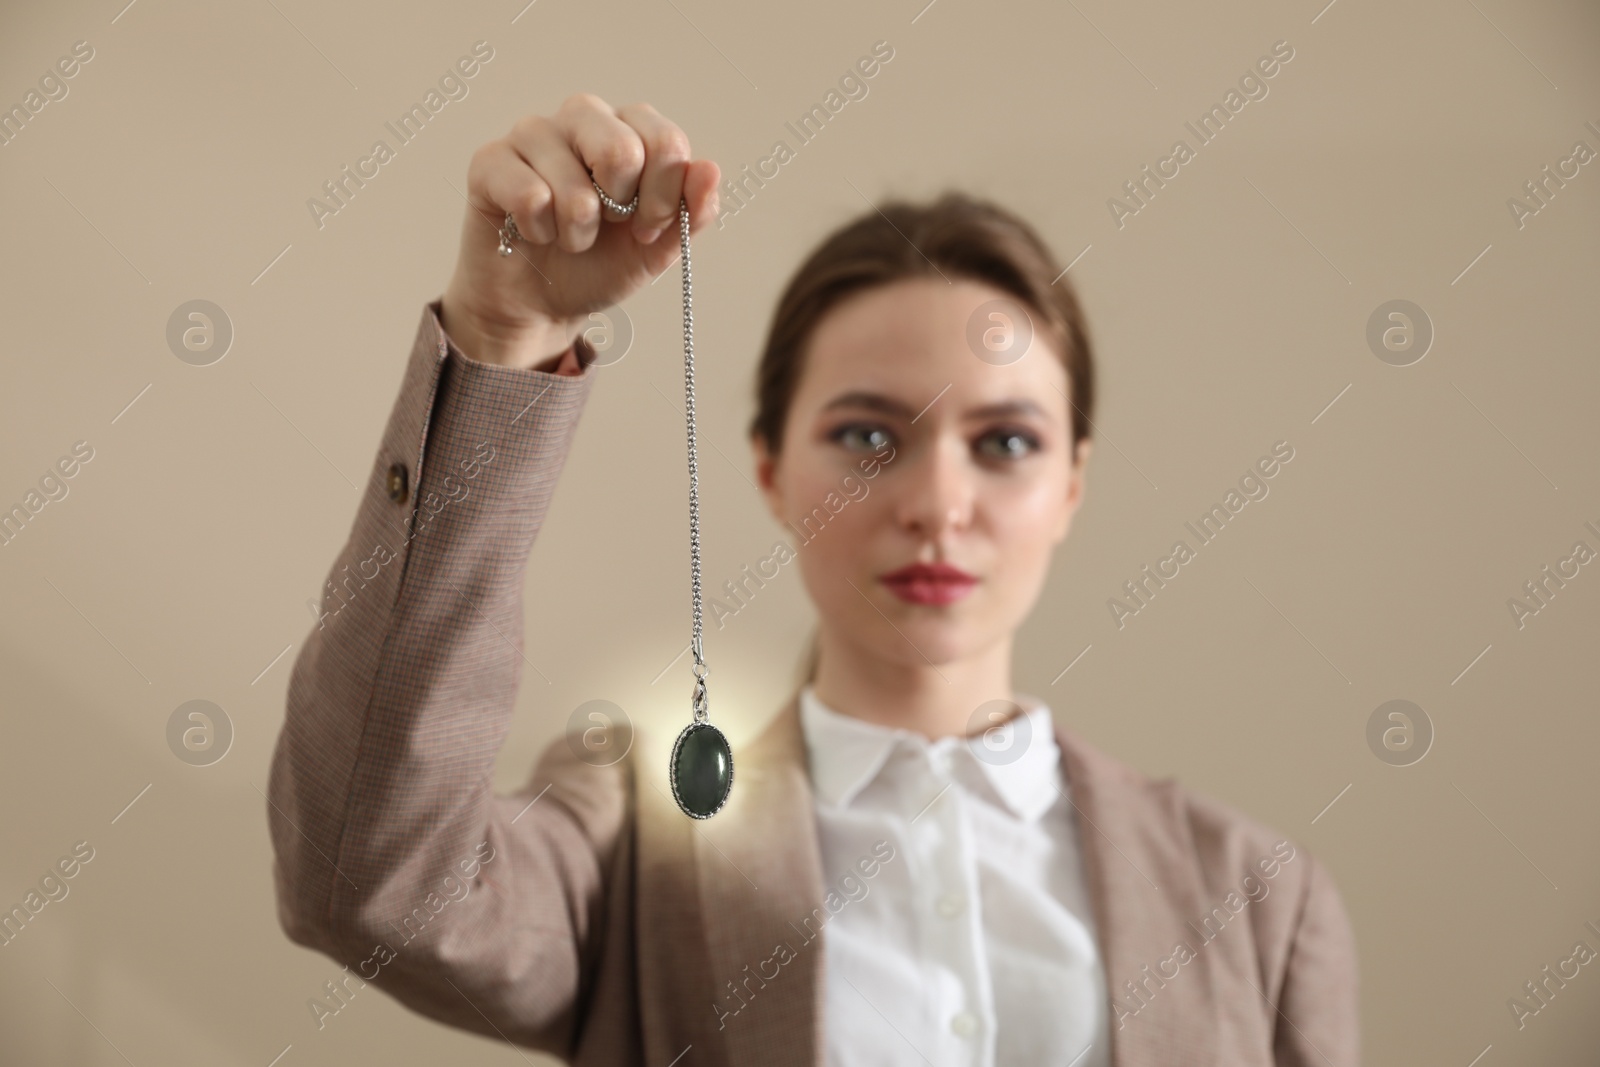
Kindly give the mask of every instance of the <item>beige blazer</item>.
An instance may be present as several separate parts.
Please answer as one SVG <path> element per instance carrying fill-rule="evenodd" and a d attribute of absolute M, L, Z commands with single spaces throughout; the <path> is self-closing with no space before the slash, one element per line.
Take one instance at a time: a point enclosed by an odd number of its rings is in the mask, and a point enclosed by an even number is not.
<path fill-rule="evenodd" d="M 668 738 L 639 732 L 620 761 L 593 767 L 565 740 L 548 747 L 525 787 L 509 797 L 492 791 L 493 760 L 509 729 L 522 669 L 523 571 L 595 376 L 503 369 L 466 360 L 439 330 L 436 301 L 427 307 L 347 544 L 330 571 L 321 617 L 298 652 L 271 771 L 268 808 L 279 919 L 289 938 L 345 964 L 342 990 L 373 983 L 421 1014 L 587 1065 L 820 1065 L 828 919 L 839 905 L 826 889 L 847 872 L 822 871 L 795 690 L 752 744 L 738 748 L 732 800 L 713 820 L 694 821 L 677 812 L 664 779 Z M 1304 850 L 1224 806 L 1128 768 L 1057 726 L 1111 995 L 1111 1052 L 1114 1065 L 1354 1065 L 1359 1061 L 1356 963 L 1350 924 L 1328 871 Z M 903 1063 L 924 1062 L 908 1042 Z"/>

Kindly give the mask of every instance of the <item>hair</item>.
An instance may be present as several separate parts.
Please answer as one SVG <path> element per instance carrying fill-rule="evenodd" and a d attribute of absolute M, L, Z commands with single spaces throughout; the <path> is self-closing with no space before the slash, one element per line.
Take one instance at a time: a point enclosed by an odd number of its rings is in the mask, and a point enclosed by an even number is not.
<path fill-rule="evenodd" d="M 1092 343 L 1077 295 L 1049 247 L 1027 222 L 994 202 L 949 190 L 928 202 L 893 200 L 860 215 L 830 233 L 793 272 L 775 308 L 756 376 L 756 411 L 749 426 L 749 436 L 761 439 L 772 456 L 780 454 L 791 403 L 802 376 L 807 346 L 820 321 L 848 296 L 903 280 L 925 278 L 964 279 L 985 283 L 1018 300 L 1035 320 L 1036 335 L 1043 335 L 1063 363 L 1069 380 L 1073 457 L 1079 443 L 1091 437 L 1095 389 Z M 814 629 L 802 674 L 802 684 L 813 680 L 819 656 L 818 634 Z"/>

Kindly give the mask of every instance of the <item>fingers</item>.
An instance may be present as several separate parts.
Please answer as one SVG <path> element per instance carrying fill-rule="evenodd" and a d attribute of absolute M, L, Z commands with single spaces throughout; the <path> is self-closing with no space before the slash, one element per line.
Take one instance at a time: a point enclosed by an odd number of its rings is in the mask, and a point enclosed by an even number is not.
<path fill-rule="evenodd" d="M 531 115 L 517 121 L 505 140 L 549 188 L 552 195 L 556 245 L 567 252 L 581 252 L 591 246 L 598 232 L 602 207 L 587 173 L 567 138 L 567 134 L 551 119 L 543 116 Z"/>
<path fill-rule="evenodd" d="M 687 169 L 684 183 L 683 198 L 689 205 L 691 234 L 699 232 L 717 217 L 720 202 L 718 192 L 720 169 L 716 163 L 710 160 L 698 160 L 690 163 Z"/>
<path fill-rule="evenodd" d="M 686 165 L 681 199 L 688 204 L 691 235 L 699 232 L 716 219 L 719 201 L 717 190 L 720 172 L 716 164 L 708 160 L 695 160 Z M 681 255 L 681 222 L 678 209 L 674 207 L 669 223 L 646 248 L 646 265 L 651 274 L 658 275 L 672 267 Z"/>
<path fill-rule="evenodd" d="M 521 236 L 534 243 L 544 244 L 554 240 L 557 235 L 552 192 L 549 186 L 506 139 L 486 143 L 475 155 L 469 168 L 468 185 L 471 197 L 488 203 L 493 225 L 499 226 L 505 213 L 512 213 Z"/>
<path fill-rule="evenodd" d="M 567 135 L 568 142 L 576 151 L 580 162 L 612 200 L 625 205 L 634 198 L 646 160 L 645 147 L 637 132 L 619 117 L 607 103 L 593 94 L 577 93 L 565 100 L 554 117 L 555 125 Z M 606 209 L 606 218 L 614 221 L 629 217 Z"/>
<path fill-rule="evenodd" d="M 563 250 L 576 253 L 588 249 L 596 240 L 603 217 L 618 221 L 625 217 L 603 208 L 593 184 L 597 182 L 613 200 L 626 204 L 638 193 L 640 205 L 629 219 L 632 235 L 643 243 L 653 243 L 662 232 L 677 231 L 680 199 L 689 204 L 692 233 L 702 229 L 716 213 L 719 170 L 711 161 L 691 161 L 689 142 L 681 129 L 643 102 L 615 111 L 594 94 L 578 93 L 566 99 L 553 117 L 530 115 L 518 121 L 504 140 L 486 145 L 474 159 L 473 174 L 479 174 L 484 195 L 513 214 L 522 235 L 538 243 L 554 242 Z"/>
<path fill-rule="evenodd" d="M 690 147 L 687 137 L 677 125 L 665 119 L 648 103 L 636 103 L 618 109 L 617 116 L 634 130 L 644 147 L 645 163 L 639 186 L 640 202 L 632 221 L 634 235 L 645 243 L 650 243 L 665 229 L 677 222 L 685 175 L 690 159 Z"/>

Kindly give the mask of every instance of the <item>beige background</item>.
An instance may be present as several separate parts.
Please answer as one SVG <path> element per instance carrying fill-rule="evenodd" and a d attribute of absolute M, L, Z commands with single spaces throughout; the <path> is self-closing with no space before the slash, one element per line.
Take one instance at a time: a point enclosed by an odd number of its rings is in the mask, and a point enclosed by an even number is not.
<path fill-rule="evenodd" d="M 27 1064 L 254 1065 L 370 1062 L 527 1062 L 517 1049 L 435 1026 L 368 988 L 319 1032 L 306 1003 L 339 968 L 286 940 L 275 922 L 263 790 L 292 660 L 312 623 L 306 606 L 347 532 L 424 303 L 441 292 L 454 262 L 467 160 L 476 145 L 576 90 L 653 102 L 728 172 L 756 160 L 879 39 L 896 53 L 856 100 L 695 254 L 707 593 L 767 552 L 779 534 L 760 506 L 744 441 L 755 353 L 779 286 L 822 232 L 886 196 L 960 187 L 995 197 L 1035 220 L 1081 289 L 1100 351 L 1104 399 L 1086 505 L 1018 645 L 1017 682 L 1111 754 L 1215 795 L 1294 836 L 1331 865 L 1353 916 L 1363 962 L 1366 1050 L 1372 1064 L 1563 1064 L 1600 1043 L 1600 963 L 1584 971 L 1519 1033 L 1506 1001 L 1600 920 L 1595 637 L 1600 633 L 1600 564 L 1591 564 L 1519 632 L 1505 602 L 1600 522 L 1594 320 L 1600 163 L 1590 165 L 1519 231 L 1505 201 L 1580 139 L 1600 151 L 1600 13 L 1586 3 L 1470 0 L 1114 4 L 830 3 L 771 8 L 707 0 L 636 3 L 315 4 L 297 0 L 231 5 L 9 4 L 0 22 L 0 103 L 10 106 L 78 39 L 96 56 L 0 155 L 0 299 L 7 327 L 0 405 L 0 505 L 12 505 L 78 439 L 96 456 L 0 555 L 0 903 L 9 908 L 78 839 L 96 856 L 0 957 L 0 1060 Z M 530 676 L 497 779 L 510 790 L 580 701 L 605 696 L 645 721 L 677 722 L 688 708 L 685 664 L 652 685 L 688 637 L 687 559 L 676 272 L 626 303 L 638 339 L 595 389 L 528 576 Z M 813 620 L 792 573 L 706 641 L 721 720 L 740 740 L 775 711 Z M 1297 452 L 1260 501 L 1119 632 L 1104 604 L 1279 439 Z M 1281 38 L 1296 55 L 1220 137 L 1119 231 L 1105 203 Z M 496 57 L 320 231 L 304 205 L 480 38 Z M 1378 361 L 1363 338 L 1369 313 L 1393 297 L 1420 303 L 1437 331 L 1426 359 L 1402 369 Z M 1401 769 L 1376 759 L 1363 734 L 1372 710 L 1397 696 L 1421 704 L 1437 733 L 1426 759 Z M 195 697 L 220 703 L 237 732 L 226 758 L 203 769 L 176 760 L 163 734 L 172 710 Z M 223 306 L 237 333 L 230 353 L 204 369 L 180 363 L 163 338 L 173 308 L 199 297 Z"/>

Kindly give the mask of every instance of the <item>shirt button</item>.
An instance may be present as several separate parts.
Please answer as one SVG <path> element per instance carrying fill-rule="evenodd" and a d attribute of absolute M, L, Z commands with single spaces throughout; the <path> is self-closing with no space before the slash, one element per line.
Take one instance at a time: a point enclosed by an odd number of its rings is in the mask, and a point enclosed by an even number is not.
<path fill-rule="evenodd" d="M 938 912 L 942 917 L 949 918 L 956 916 L 962 911 L 964 904 L 964 897 L 958 893 L 948 893 L 943 895 L 938 899 L 936 907 Z"/>
<path fill-rule="evenodd" d="M 397 503 L 404 503 L 409 495 L 409 480 L 406 466 L 401 463 L 394 463 L 387 472 L 387 492 L 390 499 Z"/>
<path fill-rule="evenodd" d="M 973 1036 L 978 1030 L 978 1020 L 971 1012 L 961 1012 L 953 1017 L 951 1021 L 951 1029 L 957 1035 L 963 1037 Z"/>

